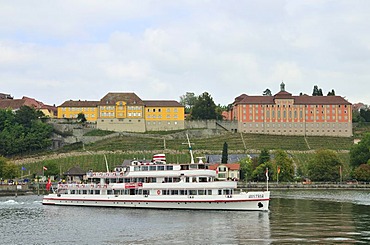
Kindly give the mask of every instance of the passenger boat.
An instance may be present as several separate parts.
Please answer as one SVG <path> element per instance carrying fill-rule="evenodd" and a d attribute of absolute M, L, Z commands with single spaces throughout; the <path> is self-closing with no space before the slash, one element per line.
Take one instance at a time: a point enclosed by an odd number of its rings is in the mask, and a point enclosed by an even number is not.
<path fill-rule="evenodd" d="M 183 164 L 170 164 L 166 163 L 164 154 L 160 155 L 156 155 L 151 162 L 134 160 L 127 165 L 122 165 L 115 168 L 113 172 L 98 172 L 88 171 L 86 183 L 78 183 L 58 184 L 57 190 L 48 195 L 44 196 L 42 203 L 46 205 L 85 206 L 121 207 L 132 208 L 182 209 L 225 210 L 256 211 L 268 211 L 269 206 L 270 194 L 267 181 L 267 191 L 252 191 L 248 192 L 237 189 L 237 181 L 217 181 L 217 171 L 208 169 L 208 165 L 202 162 L 194 163 L 193 157 L 191 163 Z"/>

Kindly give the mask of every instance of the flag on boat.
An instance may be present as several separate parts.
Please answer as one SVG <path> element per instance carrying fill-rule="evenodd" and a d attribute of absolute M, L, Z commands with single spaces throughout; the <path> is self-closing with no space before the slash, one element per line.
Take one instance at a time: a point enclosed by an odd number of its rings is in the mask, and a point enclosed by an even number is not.
<path fill-rule="evenodd" d="M 51 187 L 52 186 L 50 177 L 49 176 L 48 181 L 46 185 L 46 190 L 48 190 L 49 191 Z"/>
<path fill-rule="evenodd" d="M 48 167 L 43 166 L 43 170 L 45 170 L 46 172 L 47 168 Z"/>
<path fill-rule="evenodd" d="M 165 154 L 156 154 L 154 155 L 153 156 L 153 162 L 158 161 L 166 161 L 166 159 Z"/>
<path fill-rule="evenodd" d="M 266 172 L 265 173 L 267 181 L 268 180 L 269 180 L 268 172 L 268 168 L 266 168 Z"/>

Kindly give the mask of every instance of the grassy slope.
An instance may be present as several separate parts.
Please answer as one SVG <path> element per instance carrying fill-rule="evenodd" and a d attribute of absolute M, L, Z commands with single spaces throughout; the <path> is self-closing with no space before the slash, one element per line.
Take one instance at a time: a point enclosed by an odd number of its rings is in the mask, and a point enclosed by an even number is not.
<path fill-rule="evenodd" d="M 60 153 L 57 159 L 45 157 L 32 163 L 22 164 L 32 173 L 39 172 L 42 166 L 48 166 L 55 169 L 62 173 L 66 171 L 71 167 L 77 165 L 86 170 L 91 169 L 98 171 L 105 171 L 105 160 L 102 151 L 106 155 L 110 169 L 127 159 L 140 158 L 151 159 L 152 155 L 156 153 L 167 153 L 167 158 L 168 162 L 189 162 L 190 158 L 187 146 L 185 137 L 180 139 L 168 139 L 164 140 L 164 136 L 149 134 L 138 137 L 130 136 L 121 136 L 99 141 L 93 144 L 85 145 L 85 150 L 82 149 L 82 144 L 75 145 L 75 152 Z M 353 143 L 351 138 L 321 137 L 307 137 L 306 140 L 300 136 L 279 136 L 248 134 L 230 134 L 215 136 L 204 138 L 190 138 L 193 144 L 194 156 L 203 156 L 206 154 L 221 154 L 224 142 L 228 143 L 229 154 L 236 153 L 252 153 L 265 148 L 269 150 L 279 149 L 288 150 L 292 156 L 297 165 L 304 169 L 308 161 L 312 156 L 313 150 L 323 148 L 336 150 L 345 153 L 339 153 L 344 163 L 349 163 L 348 151 Z M 242 136 L 246 146 L 245 151 Z M 167 146 L 164 150 L 164 144 Z"/>

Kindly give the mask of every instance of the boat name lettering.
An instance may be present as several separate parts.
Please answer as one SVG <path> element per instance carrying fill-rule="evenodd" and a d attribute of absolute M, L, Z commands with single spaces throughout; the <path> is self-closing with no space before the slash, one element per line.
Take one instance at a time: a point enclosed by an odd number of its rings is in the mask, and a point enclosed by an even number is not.
<path fill-rule="evenodd" d="M 264 198 L 264 194 L 252 194 L 248 196 L 250 197 L 248 198 Z"/>

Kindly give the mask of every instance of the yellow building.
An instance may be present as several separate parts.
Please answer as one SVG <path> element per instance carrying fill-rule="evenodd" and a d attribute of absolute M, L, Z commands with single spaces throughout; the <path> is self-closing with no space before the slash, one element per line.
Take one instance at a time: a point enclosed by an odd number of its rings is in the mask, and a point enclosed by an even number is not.
<path fill-rule="evenodd" d="M 98 107 L 99 101 L 80 101 L 82 100 L 76 101 L 71 100 L 63 103 L 62 105 L 58 106 L 58 110 L 57 114 L 59 119 L 67 118 L 68 119 L 73 119 L 77 118 L 78 114 L 83 113 L 88 122 L 94 122 L 97 120 L 98 116 Z"/>
<path fill-rule="evenodd" d="M 173 100 L 149 100 L 143 101 L 134 93 L 108 93 L 99 101 L 67 101 L 58 107 L 58 118 L 77 118 L 78 114 L 83 113 L 88 122 L 95 122 L 98 129 L 122 132 L 124 131 L 133 132 L 160 131 L 184 129 L 185 125 L 184 118 L 184 106 L 178 102 Z"/>
<path fill-rule="evenodd" d="M 185 116 L 184 106 L 179 103 L 179 102 L 171 100 L 159 100 L 157 101 L 151 100 L 144 101 L 145 107 L 145 113 L 146 131 L 156 131 L 175 130 L 184 129 L 184 114 Z"/>

